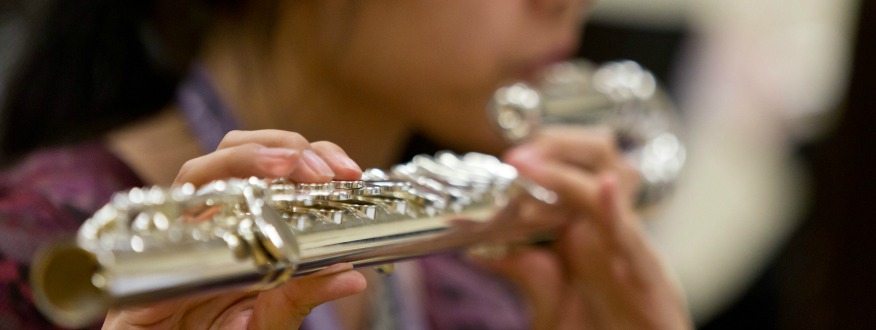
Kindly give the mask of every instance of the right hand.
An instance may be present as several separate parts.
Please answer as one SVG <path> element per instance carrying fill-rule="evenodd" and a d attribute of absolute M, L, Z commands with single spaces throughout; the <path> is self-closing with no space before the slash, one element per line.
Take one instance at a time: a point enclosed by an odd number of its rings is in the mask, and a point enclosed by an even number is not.
<path fill-rule="evenodd" d="M 122 328 L 249 329 L 296 329 L 313 308 L 321 304 L 355 294 L 364 290 L 366 285 L 365 278 L 349 264 L 337 264 L 316 273 L 288 280 L 279 287 L 261 292 L 235 291 L 204 296 L 186 297 L 144 306 L 135 306 L 110 311 L 104 323 L 106 329 Z M 340 147 L 328 142 L 309 142 L 297 133 L 275 130 L 234 131 L 227 134 L 215 152 L 185 162 L 173 184 L 191 183 L 199 186 L 214 180 L 236 177 L 288 178 L 295 182 L 327 182 L 332 179 L 343 180 L 360 180 L 362 172 L 358 165 L 348 157 Z"/>
<path fill-rule="evenodd" d="M 517 206 L 524 211 L 519 216 L 549 223 L 561 223 L 553 242 L 539 247 L 521 246 L 498 258 L 471 258 L 477 263 L 506 277 L 518 286 L 530 304 L 534 329 L 693 329 L 682 295 L 650 243 L 633 206 L 634 195 L 638 188 L 638 174 L 621 155 L 612 131 L 588 127 L 552 127 L 541 132 L 526 143 L 512 149 L 504 157 L 505 162 L 516 167 L 521 175 L 558 194 L 560 198 L 556 204 L 549 205 L 531 200 L 523 200 Z"/>

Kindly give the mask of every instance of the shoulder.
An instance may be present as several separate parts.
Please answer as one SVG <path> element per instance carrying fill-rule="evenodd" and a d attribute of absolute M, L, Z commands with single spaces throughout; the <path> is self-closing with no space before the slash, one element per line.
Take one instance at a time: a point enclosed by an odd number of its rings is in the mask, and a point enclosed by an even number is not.
<path fill-rule="evenodd" d="M 20 191 L 35 191 L 49 199 L 56 205 L 65 204 L 80 210 L 91 211 L 105 203 L 113 192 L 143 183 L 132 170 L 116 156 L 102 143 L 93 142 L 39 151 L 24 159 L 17 165 L 0 176 L 0 182 L 4 187 Z"/>

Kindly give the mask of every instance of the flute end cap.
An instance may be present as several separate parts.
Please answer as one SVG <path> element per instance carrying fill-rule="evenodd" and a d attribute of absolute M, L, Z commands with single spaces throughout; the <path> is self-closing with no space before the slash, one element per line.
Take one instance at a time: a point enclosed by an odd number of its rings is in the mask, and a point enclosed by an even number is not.
<path fill-rule="evenodd" d="M 105 297 L 101 290 L 92 283 L 92 279 L 95 273 L 100 267 L 96 257 L 91 253 L 71 243 L 62 243 L 44 247 L 38 253 L 31 268 L 30 281 L 35 303 L 41 312 L 53 322 L 64 327 L 75 328 L 86 327 L 105 317 L 107 310 Z"/>

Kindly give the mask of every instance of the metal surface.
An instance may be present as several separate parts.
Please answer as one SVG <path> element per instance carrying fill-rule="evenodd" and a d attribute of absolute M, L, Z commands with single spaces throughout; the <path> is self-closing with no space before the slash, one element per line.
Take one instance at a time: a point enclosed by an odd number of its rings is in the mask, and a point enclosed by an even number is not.
<path fill-rule="evenodd" d="M 686 161 L 686 151 L 681 132 L 681 126 L 677 111 L 669 100 L 652 74 L 634 62 L 628 61 L 612 62 L 597 66 L 583 60 L 557 64 L 548 70 L 544 80 L 536 86 L 519 83 L 498 90 L 488 108 L 488 113 L 500 134 L 511 142 L 522 142 L 547 126 L 560 124 L 602 126 L 612 129 L 616 134 L 621 149 L 641 175 L 643 186 L 640 192 L 639 201 L 641 206 L 655 204 L 669 194 Z"/>
<path fill-rule="evenodd" d="M 35 261 L 31 278 L 37 304 L 46 315 L 64 326 L 80 327 L 102 316 L 108 307 L 148 302 L 190 294 L 237 288 L 267 289 L 291 277 L 311 273 L 340 262 L 349 262 L 358 267 L 380 265 L 395 261 L 483 243 L 507 243 L 530 234 L 549 230 L 554 223 L 523 223 L 513 216 L 514 207 L 505 207 L 514 198 L 543 198 L 543 202 L 552 203 L 557 197 L 517 178 L 514 169 L 491 156 L 476 154 L 461 156 L 445 152 L 434 156 L 419 156 L 412 162 L 396 166 L 392 172 L 361 181 L 301 185 L 281 181 L 267 182 L 253 178 L 216 181 L 196 190 L 188 185 L 170 189 L 138 188 L 118 194 L 81 227 L 75 244 L 54 245 L 42 251 Z"/>

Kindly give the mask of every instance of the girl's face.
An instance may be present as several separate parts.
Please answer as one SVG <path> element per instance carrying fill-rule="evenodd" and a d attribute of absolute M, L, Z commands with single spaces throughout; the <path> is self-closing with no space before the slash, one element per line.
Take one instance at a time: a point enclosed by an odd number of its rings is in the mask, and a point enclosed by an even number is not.
<path fill-rule="evenodd" d="M 309 50 L 318 60 L 319 72 L 341 93 L 355 98 L 406 119 L 413 127 L 450 147 L 496 151 L 499 145 L 496 135 L 490 133 L 484 110 L 493 92 L 499 87 L 512 81 L 536 79 L 540 71 L 547 65 L 567 58 L 575 52 L 588 0 L 385 0 L 352 1 L 337 4 L 330 0 L 319 2 L 320 9 L 310 12 L 311 17 L 298 15 L 298 19 L 309 20 L 319 17 L 321 27 L 312 31 L 319 45 L 318 50 Z"/>

